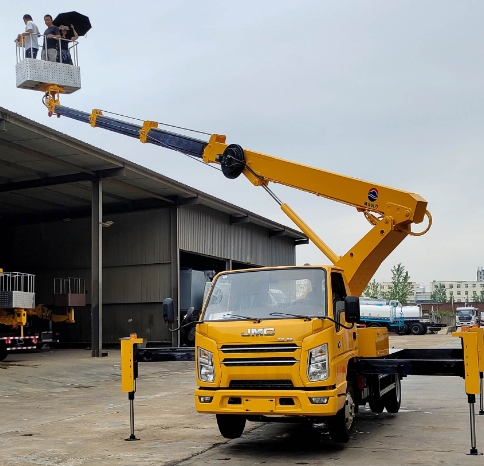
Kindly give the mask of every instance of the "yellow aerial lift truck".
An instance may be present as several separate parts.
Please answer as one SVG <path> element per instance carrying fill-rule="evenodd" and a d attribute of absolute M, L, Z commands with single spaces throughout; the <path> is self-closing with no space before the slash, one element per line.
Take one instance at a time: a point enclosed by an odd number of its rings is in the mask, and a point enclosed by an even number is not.
<path fill-rule="evenodd" d="M 10 353 L 25 350 L 33 350 L 56 341 L 52 329 L 45 330 L 42 325 L 37 325 L 35 321 L 53 323 L 74 323 L 74 306 L 86 305 L 80 301 L 58 302 L 59 298 L 77 296 L 70 294 L 65 295 L 56 290 L 60 283 L 67 289 L 65 283 L 84 283 L 83 279 L 54 279 L 54 304 L 58 306 L 55 312 L 42 304 L 35 304 L 35 275 L 21 272 L 5 272 L 0 268 L 0 361 L 4 360 Z M 81 297 L 85 302 L 85 294 L 83 290 Z"/>
<path fill-rule="evenodd" d="M 325 422 L 334 442 L 348 442 L 358 406 L 368 403 L 374 412 L 398 412 L 401 401 L 401 378 L 410 375 L 447 375 L 464 377 L 470 410 L 471 442 L 470 454 L 477 454 L 474 411 L 475 395 L 481 394 L 481 413 L 484 414 L 482 395 L 482 373 L 484 369 L 484 354 L 482 328 L 454 334 L 462 339 L 462 349 L 403 350 L 390 354 L 387 329 L 359 328 L 359 296 L 384 259 L 409 235 L 418 236 L 428 231 L 432 222 L 426 201 L 419 195 L 353 178 L 226 144 L 226 136 L 214 134 L 206 141 L 160 129 L 157 122 L 146 121 L 142 126 L 104 115 L 99 109 L 88 113 L 60 105 L 58 86 L 47 90 L 44 101 L 51 115 L 64 116 L 201 159 L 206 163 L 219 164 L 224 175 L 232 180 L 243 174 L 253 184 L 266 190 L 288 216 L 329 259 L 332 265 L 316 266 L 273 267 L 222 272 L 215 277 L 198 321 L 196 333 L 195 358 L 197 370 L 196 408 L 198 412 L 215 414 L 221 434 L 228 439 L 242 435 L 246 421 Z M 268 186 L 270 182 L 282 184 L 355 207 L 372 225 L 371 230 L 343 256 L 337 256 L 288 205 L 280 201 Z M 138 348 L 142 340 L 133 335 L 121 340 L 122 390 L 129 393 L 131 429 L 130 440 L 134 440 L 134 397 L 139 362 L 166 360 L 166 348 Z M 173 302 L 168 298 L 162 306 L 165 317 L 170 324 L 175 321 Z M 428 216 L 428 225 L 423 232 L 413 232 L 410 225 L 421 222 Z M 186 351 L 175 352 L 174 359 L 186 359 Z"/>

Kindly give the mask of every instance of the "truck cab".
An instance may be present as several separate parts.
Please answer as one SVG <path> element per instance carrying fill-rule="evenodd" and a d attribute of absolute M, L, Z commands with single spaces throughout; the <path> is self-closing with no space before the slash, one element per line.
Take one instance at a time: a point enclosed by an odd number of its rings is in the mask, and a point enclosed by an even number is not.
<path fill-rule="evenodd" d="M 349 374 L 349 363 L 358 355 L 358 334 L 355 323 L 359 318 L 359 299 L 350 295 L 341 269 L 329 266 L 305 266 L 301 267 L 276 267 L 222 272 L 215 278 L 203 309 L 196 336 L 197 389 L 195 395 L 197 412 L 216 414 L 220 432 L 227 438 L 240 437 L 247 420 L 264 421 L 296 416 L 314 419 L 324 416 L 333 439 L 346 442 L 358 404 L 365 397 L 357 390 L 365 388 L 365 382 Z"/>
<path fill-rule="evenodd" d="M 473 307 L 456 307 L 456 327 L 468 326 L 472 326 L 479 323 L 480 319 L 479 318 L 478 309 Z"/>

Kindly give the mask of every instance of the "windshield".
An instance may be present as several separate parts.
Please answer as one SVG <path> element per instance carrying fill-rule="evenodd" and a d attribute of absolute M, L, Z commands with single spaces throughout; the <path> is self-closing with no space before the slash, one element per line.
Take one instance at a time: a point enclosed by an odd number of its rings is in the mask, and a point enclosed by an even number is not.
<path fill-rule="evenodd" d="M 474 315 L 474 311 L 472 310 L 457 310 L 456 312 L 459 317 L 468 316 L 472 316 Z"/>
<path fill-rule="evenodd" d="M 289 314 L 300 316 L 315 317 L 326 317 L 326 273 L 324 269 L 301 268 L 290 268 L 292 269 L 257 270 L 224 274 L 220 275 L 214 284 L 206 309 L 202 318 L 204 320 L 243 320 L 249 318 L 263 319 L 288 318 L 295 318 Z"/>

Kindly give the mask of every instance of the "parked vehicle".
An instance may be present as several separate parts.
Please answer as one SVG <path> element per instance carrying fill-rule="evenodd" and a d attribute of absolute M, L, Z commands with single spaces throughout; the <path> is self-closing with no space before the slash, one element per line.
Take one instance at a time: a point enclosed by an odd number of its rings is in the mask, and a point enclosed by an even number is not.
<path fill-rule="evenodd" d="M 473 307 L 456 307 L 456 327 L 468 326 L 472 326 L 476 324 L 480 324 L 479 312 L 478 308 Z"/>
<path fill-rule="evenodd" d="M 361 298 L 360 302 L 361 316 L 361 323 L 369 327 L 383 327 L 401 334 L 423 335 L 430 331 L 434 332 L 446 327 L 446 324 L 438 323 L 432 318 L 425 318 L 419 305 L 403 306 L 397 301 L 374 300 L 366 298 Z"/>

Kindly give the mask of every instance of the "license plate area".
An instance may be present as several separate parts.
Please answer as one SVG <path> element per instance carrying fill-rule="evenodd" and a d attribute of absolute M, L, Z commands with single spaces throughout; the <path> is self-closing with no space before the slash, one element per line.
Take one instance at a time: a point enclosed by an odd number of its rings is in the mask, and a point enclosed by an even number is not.
<path fill-rule="evenodd" d="M 274 397 L 242 397 L 242 403 L 246 412 L 255 412 L 270 413 L 275 412 L 275 403 L 276 401 Z"/>

